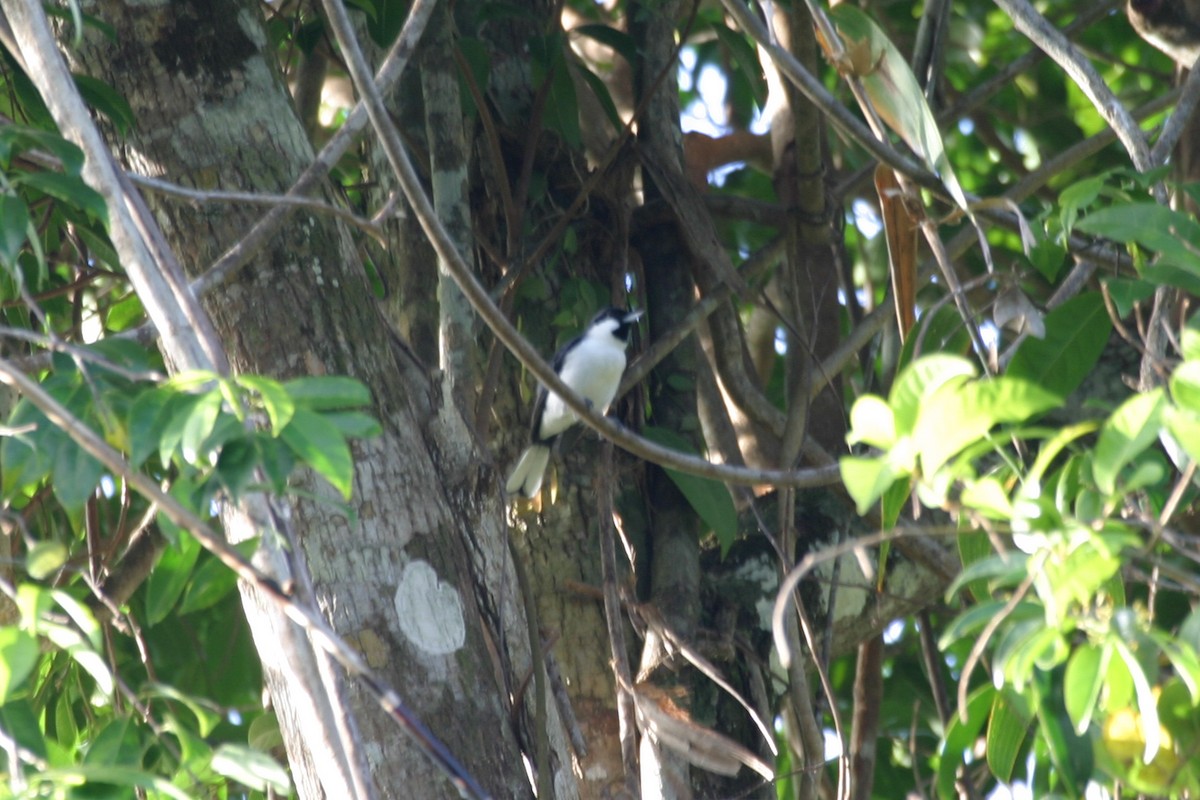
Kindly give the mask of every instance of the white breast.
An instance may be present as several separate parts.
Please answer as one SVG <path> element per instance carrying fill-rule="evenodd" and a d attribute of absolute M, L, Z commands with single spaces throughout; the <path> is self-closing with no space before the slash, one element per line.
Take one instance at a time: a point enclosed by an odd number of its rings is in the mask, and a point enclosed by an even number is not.
<path fill-rule="evenodd" d="M 568 359 L 561 374 L 562 380 L 588 400 L 599 413 L 604 414 L 613 400 L 626 364 L 624 344 L 606 333 L 603 337 L 586 337 L 576 345 L 576 352 Z M 558 395 L 550 393 L 547 398 L 541 426 L 541 437 L 547 438 L 560 434 L 577 421 L 577 416 L 566 406 Z"/>

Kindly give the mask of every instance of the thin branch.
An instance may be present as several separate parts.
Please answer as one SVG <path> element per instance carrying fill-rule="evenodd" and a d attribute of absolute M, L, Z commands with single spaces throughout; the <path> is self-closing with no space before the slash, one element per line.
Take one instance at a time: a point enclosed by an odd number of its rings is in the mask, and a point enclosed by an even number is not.
<path fill-rule="evenodd" d="M 378 221 L 364 219 L 345 209 L 312 197 L 289 194 L 280 195 L 276 194 L 191 189 L 164 180 L 132 173 L 125 173 L 132 182 L 158 193 L 184 198 L 197 204 L 220 203 L 218 202 L 277 206 L 282 205 L 329 215 L 365 232 L 382 245 L 386 245 L 386 240 Z"/>
<path fill-rule="evenodd" d="M 1200 100 L 1200 70 L 1193 69 L 1188 71 L 1186 79 L 1180 88 L 1179 98 L 1172 114 L 1163 127 L 1150 153 L 1151 166 L 1157 166 L 1166 163 L 1180 137 L 1193 117 L 1193 113 Z"/>

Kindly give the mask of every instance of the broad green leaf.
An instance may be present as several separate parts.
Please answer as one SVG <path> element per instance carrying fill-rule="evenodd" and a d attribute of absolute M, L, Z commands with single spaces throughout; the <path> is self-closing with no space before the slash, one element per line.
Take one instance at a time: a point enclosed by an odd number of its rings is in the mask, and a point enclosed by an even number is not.
<path fill-rule="evenodd" d="M 193 536 L 185 535 L 179 537 L 175 544 L 165 549 L 147 580 L 145 597 L 146 625 L 152 626 L 166 619 L 187 586 L 197 560 L 203 548 Z"/>
<path fill-rule="evenodd" d="M 1162 388 L 1132 396 L 1120 406 L 1102 426 L 1094 452 L 1093 477 L 1101 492 L 1110 495 L 1115 492 L 1117 478 L 1122 469 L 1157 439 L 1166 403 Z"/>
<path fill-rule="evenodd" d="M 1067 664 L 1063 684 L 1065 706 L 1076 733 L 1082 735 L 1087 731 L 1104 685 L 1112 650 L 1109 646 L 1086 643 L 1077 648 Z"/>
<path fill-rule="evenodd" d="M 883 122 L 898 134 L 925 162 L 929 169 L 940 177 L 948 192 L 961 209 L 969 212 L 968 202 L 948 159 L 936 121 L 926 101 L 922 88 L 911 71 L 906 58 L 868 15 L 856 6 L 841 3 L 828 12 L 849 50 L 868 48 L 870 64 L 865 66 L 869 72 L 858 75 L 867 94 Z"/>
<path fill-rule="evenodd" d="M 14 626 L 0 627 L 0 705 L 7 704 L 36 665 L 40 652 L 37 637 Z"/>
<path fill-rule="evenodd" d="M 1181 335 L 1181 351 L 1185 360 L 1192 361 L 1200 360 L 1200 311 L 1193 314 L 1187 321 Z"/>
<path fill-rule="evenodd" d="M 999 480 L 991 476 L 986 476 L 977 480 L 965 482 L 960 498 L 963 505 L 978 511 L 987 517 L 994 519 L 1011 519 L 1015 513 L 1007 492 Z"/>
<path fill-rule="evenodd" d="M 54 492 L 60 503 L 69 511 L 80 510 L 95 491 L 104 473 L 104 468 L 100 463 L 71 440 L 64 440 L 54 452 L 53 483 Z"/>
<path fill-rule="evenodd" d="M 896 439 L 895 419 L 892 410 L 883 399 L 875 395 L 863 395 L 856 400 L 850 412 L 850 431 L 846 437 L 849 444 L 863 443 L 886 450 L 894 444 Z"/>
<path fill-rule="evenodd" d="M 148 457 L 159 450 L 161 429 L 165 424 L 164 411 L 176 393 L 162 387 L 157 387 L 140 393 L 129 409 L 126 425 L 129 438 L 129 461 L 134 468 L 139 468 Z"/>
<path fill-rule="evenodd" d="M 354 466 L 350 449 L 345 439 L 335 426 L 318 413 L 299 406 L 295 411 L 292 421 L 282 430 L 280 436 L 300 460 L 324 477 L 341 493 L 344 498 L 349 499 L 352 489 Z"/>
<path fill-rule="evenodd" d="M 983 437 L 996 423 L 1019 422 L 1058 405 L 1059 398 L 1030 382 L 1002 376 L 961 385 L 953 381 L 945 384 L 922 402 L 912 437 L 920 455 L 923 475 L 931 476 L 952 456 Z"/>
<path fill-rule="evenodd" d="M 761 108 L 766 103 L 767 86 L 757 54 L 754 46 L 744 34 L 731 29 L 719 21 L 714 21 L 711 28 L 721 43 L 731 54 L 738 69 L 746 79 L 746 84 L 753 94 L 755 103 Z"/>
<path fill-rule="evenodd" d="M 888 402 L 894 415 L 896 431 L 898 435 L 910 434 L 914 429 L 923 401 L 931 394 L 945 384 L 952 381 L 960 383 L 977 375 L 974 366 L 963 357 L 946 354 L 934 354 L 922 357 L 905 368 L 897 378 L 889 394 Z"/>
<path fill-rule="evenodd" d="M 1182 408 L 1195 412 L 1200 413 L 1200 361 L 1190 361 L 1182 363 L 1172 374 L 1169 381 L 1171 397 L 1175 404 Z"/>
<path fill-rule="evenodd" d="M 378 421 L 368 414 L 357 411 L 344 411 L 340 412 L 327 412 L 321 415 L 339 430 L 345 437 L 362 439 L 375 437 L 381 434 L 382 428 Z"/>
<path fill-rule="evenodd" d="M 614 130 L 619 131 L 623 129 L 623 122 L 607 85 L 598 76 L 581 64 L 571 61 L 570 66 L 574 73 L 582 78 L 596 98 Z"/>
<path fill-rule="evenodd" d="M 7 165 L 13 154 L 33 149 L 45 150 L 59 159 L 65 171 L 73 175 L 79 174 L 84 162 L 83 152 L 78 146 L 54 132 L 17 124 L 8 124 L 0 128 L 0 161 Z"/>
<path fill-rule="evenodd" d="M 15 266 L 18 254 L 26 242 L 31 219 L 26 205 L 22 199 L 14 195 L 2 194 L 0 198 L 0 264 L 11 268 Z"/>
<path fill-rule="evenodd" d="M 860 515 L 866 513 L 871 507 L 896 480 L 907 477 L 907 473 L 898 473 L 885 457 L 868 458 L 864 457 L 846 456 L 839 460 L 841 479 L 851 497 L 855 501 L 857 511 Z"/>
<path fill-rule="evenodd" d="M 945 597 L 950 598 L 962 587 L 974 581 L 988 580 L 999 586 L 1014 585 L 1020 582 L 1028 573 L 1028 556 L 1023 553 L 1018 554 L 1011 551 L 1004 555 L 997 555 L 977 561 L 965 567 L 946 590 Z"/>
<path fill-rule="evenodd" d="M 955 786 L 959 769 L 963 764 L 965 755 L 974 751 L 974 746 L 979 733 L 987 721 L 996 691 L 991 685 L 984 685 L 968 696 L 965 720 L 958 712 L 952 716 L 939 749 L 940 760 L 937 771 L 936 786 L 939 800 L 956 800 L 959 796 Z"/>
<path fill-rule="evenodd" d="M 255 477 L 255 472 L 260 462 L 260 453 L 253 439 L 246 437 L 234 439 L 223 444 L 215 466 L 214 477 L 234 498 L 239 497 L 246 488 L 251 485 Z"/>
<path fill-rule="evenodd" d="M 1161 743 L 1161 732 L 1157 711 L 1157 699 L 1147 675 L 1137 657 L 1126 642 L 1118 638 L 1109 639 L 1125 666 L 1132 681 L 1137 703 L 1137 710 L 1142 716 L 1142 729 L 1145 735 L 1145 749 L 1143 755 L 1143 762 L 1149 764 L 1157 753 Z"/>
<path fill-rule="evenodd" d="M 178 614 L 181 616 L 210 608 L 223 599 L 237 587 L 237 576 L 231 569 L 215 557 L 210 556 L 203 559 L 195 570 L 191 581 L 188 585 L 178 608 Z M 238 546 L 238 550 L 247 556 L 254 551 L 255 542 L 251 541 L 247 547 Z"/>
<path fill-rule="evenodd" d="M 1200 240 L 1200 225 L 1191 215 L 1151 202 L 1140 202 L 1112 206 L 1090 213 L 1075 226 L 1077 230 L 1126 243 L 1135 243 L 1164 257 L 1173 265 L 1200 274 L 1200 256 L 1190 244 Z"/>
<path fill-rule="evenodd" d="M 1200 413 L 1184 410 L 1172 406 L 1165 409 L 1164 418 L 1167 429 L 1174 440 L 1192 461 L 1200 463 Z"/>
<path fill-rule="evenodd" d="M 88 765 L 127 765 L 140 763 L 141 754 L 141 743 L 137 725 L 131 718 L 118 717 L 107 724 L 97 733 L 84 758 L 84 763 Z"/>
<path fill-rule="evenodd" d="M 177 452 L 193 408 L 201 399 L 202 395 L 173 393 L 161 411 L 162 418 L 161 429 L 158 433 L 157 447 L 161 464 L 165 466 L 169 465 Z"/>
<path fill-rule="evenodd" d="M 272 790 L 285 794 L 290 791 L 290 782 L 287 771 L 276 761 L 268 755 L 245 746 L 225 743 L 215 749 L 212 759 L 212 767 L 219 773 L 251 788 L 260 791 Z"/>
<path fill-rule="evenodd" d="M 67 561 L 69 557 L 69 551 L 61 542 L 50 540 L 36 543 L 29 549 L 25 559 L 26 570 L 31 578 L 38 581 L 45 580 L 59 570 Z"/>
<path fill-rule="evenodd" d="M 1083 795 L 1082 787 L 1093 777 L 1095 767 L 1092 739 L 1085 734 L 1076 734 L 1064 704 L 1061 680 L 1064 670 L 1057 670 L 1042 672 L 1036 676 L 1038 701 L 1034 705 L 1041 739 L 1049 750 L 1050 758 L 1069 797 L 1078 797 Z"/>
<path fill-rule="evenodd" d="M 270 420 L 272 432 L 277 435 L 290 421 L 295 409 L 295 402 L 292 395 L 287 392 L 282 384 L 272 379 L 253 375 L 237 376 L 236 381 L 243 386 L 257 393 L 262 404 Z"/>
<path fill-rule="evenodd" d="M 282 386 L 297 407 L 301 406 L 314 411 L 321 411 L 360 408 L 371 404 L 370 390 L 358 379 L 340 376 L 307 376 L 288 381 Z"/>
<path fill-rule="evenodd" d="M 1097 292 L 1088 292 L 1071 299 L 1049 313 L 1045 317 L 1046 335 L 1041 339 L 1029 337 L 1022 342 L 1005 372 L 1012 377 L 1022 378 L 1064 399 L 1079 386 L 1095 365 L 1108 339 L 1111 326 L 1102 298 Z"/>
<path fill-rule="evenodd" d="M 570 33 L 588 37 L 612 49 L 619 54 L 632 66 L 641 62 L 636 43 L 629 34 L 607 25 L 599 24 L 583 24 L 572 28 Z"/>
<path fill-rule="evenodd" d="M 1117 309 L 1118 315 L 1123 318 L 1128 315 L 1136 304 L 1152 297 L 1157 288 L 1156 284 L 1150 281 L 1138 279 L 1116 278 L 1109 278 L 1104 284 Z"/>
<path fill-rule="evenodd" d="M 183 425 L 180 440 L 180 448 L 183 459 L 188 463 L 199 466 L 208 466 L 208 453 L 203 452 L 205 441 L 212 432 L 223 405 L 223 398 L 220 390 L 214 389 L 199 396 L 198 400 L 193 404 Z"/>
<path fill-rule="evenodd" d="M 96 220 L 103 221 L 107 219 L 107 210 L 103 197 L 89 186 L 79 176 L 50 172 L 38 172 L 36 173 L 25 173 L 17 177 L 14 182 L 34 189 L 46 195 L 83 211 Z"/>
<path fill-rule="evenodd" d="M 209 736 L 212 732 L 224 719 L 223 709 L 214 702 L 201 698 L 194 697 L 183 692 L 172 686 L 159 683 L 150 683 L 142 687 L 142 691 L 152 696 L 160 697 L 185 705 L 195 718 L 196 722 L 196 729 L 200 736 Z"/>
<path fill-rule="evenodd" d="M 97 797 L 105 800 L 140 796 L 133 791 L 137 789 L 146 790 L 142 793 L 152 797 L 169 797 L 175 800 L 194 800 L 194 795 L 187 793 L 164 778 L 148 772 L 139 764 L 129 765 L 94 765 L 86 764 L 82 765 L 47 769 L 38 776 L 41 780 L 51 785 L 72 786 L 86 785 L 87 793 L 79 792 L 69 796 Z M 113 792 L 103 793 L 104 788 L 111 788 Z"/>
<path fill-rule="evenodd" d="M 74 73 L 72 77 L 83 98 L 89 107 L 104 114 L 122 136 L 128 135 L 136 125 L 136 117 L 124 97 L 105 82 L 88 75 Z"/>
<path fill-rule="evenodd" d="M 29 700 L 22 698 L 11 700 L 0 707 L 0 729 L 19 745 L 43 760 L 47 758 L 47 745 L 39 720 L 40 714 L 36 713 Z"/>
<path fill-rule="evenodd" d="M 995 696 L 990 715 L 986 740 L 986 758 L 992 772 L 1001 782 L 1010 783 L 1033 715 L 1027 703 L 1008 691 L 998 691 Z"/>
<path fill-rule="evenodd" d="M 727 487 L 718 481 L 666 469 L 667 474 L 700 518 L 713 532 L 721 546 L 722 554 L 727 553 L 737 535 L 737 513 Z M 695 452 L 686 439 L 672 431 L 660 428 L 648 427 L 643 432 L 647 438 L 661 445 L 684 453 Z"/>

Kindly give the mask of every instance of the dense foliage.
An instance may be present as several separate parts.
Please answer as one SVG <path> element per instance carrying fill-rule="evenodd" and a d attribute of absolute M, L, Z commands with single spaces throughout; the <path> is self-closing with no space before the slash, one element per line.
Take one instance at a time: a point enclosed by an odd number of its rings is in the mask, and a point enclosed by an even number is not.
<path fill-rule="evenodd" d="M 980 797 L 1023 784 L 1036 796 L 1200 796 L 1200 598 L 1196 463 L 1200 463 L 1200 324 L 1187 299 L 1200 293 L 1200 225 L 1188 208 L 1200 185 L 1153 145 L 1173 111 L 1172 62 L 1138 38 L 1113 3 L 1094 8 L 1053 0 L 1037 8 L 1097 70 L 1101 90 L 1046 57 L 1014 25 L 1018 3 L 889 3 L 816 10 L 823 51 L 817 82 L 860 128 L 831 124 L 815 134 L 828 149 L 821 173 L 841 273 L 823 291 L 837 297 L 838 329 L 858 346 L 836 363 L 847 437 L 837 456 L 844 491 L 869 530 L 861 539 L 878 596 L 914 539 L 925 539 L 963 565 L 912 617 L 883 621 L 882 693 L 858 693 L 866 659 L 817 653 L 811 662 L 817 723 L 830 741 L 823 779 L 861 797 Z M 274 710 L 264 707 L 260 667 L 235 588 L 239 577 L 196 531 L 220 528 L 219 509 L 257 492 L 287 497 L 298 469 L 314 470 L 350 505 L 356 441 L 379 434 L 368 391 L 355 379 L 169 373 L 111 241 L 104 198 L 81 178 L 83 156 L 53 120 L 13 53 L 4 53 L 0 112 L 0 403 L 6 410 L 0 454 L 0 741 L 6 790 L 20 797 L 260 797 L 291 791 Z M 789 320 L 776 318 L 779 233 L 798 212 L 772 182 L 765 114 L 774 69 L 761 7 L 728 0 L 725 7 L 689 5 L 677 20 L 679 97 L 687 125 L 713 124 L 684 142 L 689 176 L 701 185 L 729 260 L 755 267 L 732 282 L 743 333 L 768 310 L 767 348 L 754 350 L 764 395 L 781 418 L 789 407 Z M 588 153 L 594 167 L 619 151 L 636 106 L 625 67 L 641 59 L 624 3 L 572 2 L 523 53 L 543 104 L 537 130 L 562 149 Z M 533 222 L 509 215 L 507 236 L 551 243 L 511 297 L 512 316 L 543 353 L 576 330 L 611 295 L 612 277 L 576 273 L 571 264 L 607 221 L 602 211 L 565 198 L 562 176 L 531 168 L 518 183 Z M 757 535 L 749 495 L 678 466 L 666 473 L 700 521 L 700 548 L 732 573 Z M 462 111 L 482 145 L 498 148 L 488 109 L 490 46 L 477 29 L 529 10 L 483 1 L 455 24 Z M 793 710 L 783 713 L 786 672 L 746 658 L 731 674 L 768 673 L 765 715 L 779 720 L 773 782 L 745 776 L 711 791 L 815 797 L 800 768 Z M 331 60 L 330 85 L 345 75 L 322 16 L 304 2 L 262 5 L 280 71 L 293 81 L 314 51 Z M 354 213 L 364 262 L 380 293 L 371 190 L 376 168 L 369 141 L 337 164 L 338 213 Z M 394 40 L 409 8 L 398 0 L 359 0 L 352 5 L 365 38 L 384 48 Z M 139 124 L 122 97 L 96 78 L 76 77 L 99 122 L 117 135 Z M 695 452 L 700 426 L 646 428 L 646 440 Z M 732 728 L 710 685 L 691 709 L 710 728 Z M 119 36 L 65 3 L 55 18 L 95 36 Z M 347 116 L 331 99 L 311 135 L 324 142 Z M 811 550 L 791 578 L 845 554 L 845 546 Z M 875 711 L 874 751 L 852 740 L 849 723 L 866 719 Z M 616 278 L 637 296 L 654 277 L 633 267 Z M 879 174 L 869 138 L 895 157 Z M 671 388 L 695 392 L 696 375 L 676 373 Z M 745 605 L 774 603 L 773 585 Z M 196 203 L 234 202 L 213 192 Z M 476 194 L 478 205 L 514 203 Z M 796 637 L 777 620 L 776 638 Z M 560 226 L 541 224 L 568 208 Z"/>

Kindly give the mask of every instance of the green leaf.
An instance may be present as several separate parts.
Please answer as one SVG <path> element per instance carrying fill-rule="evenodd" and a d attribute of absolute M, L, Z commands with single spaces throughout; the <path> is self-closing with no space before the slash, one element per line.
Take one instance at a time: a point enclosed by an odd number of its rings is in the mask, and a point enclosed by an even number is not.
<path fill-rule="evenodd" d="M 290 421 L 295 409 L 295 401 L 292 395 L 279 382 L 269 378 L 252 375 L 241 375 L 235 379 L 240 385 L 257 393 L 265 411 L 270 419 L 272 432 L 277 435 Z"/>
<path fill-rule="evenodd" d="M 742 73 L 757 105 L 761 108 L 766 104 L 767 87 L 755 47 L 745 35 L 731 29 L 719 21 L 713 21 L 712 29 L 721 43 L 731 54 L 738 70 Z"/>
<path fill-rule="evenodd" d="M 210 608 L 225 598 L 237 585 L 237 574 L 213 555 L 209 554 L 202 558 L 192 577 L 178 608 L 178 615 L 183 615 Z M 239 543 L 233 547 L 244 557 L 248 558 L 252 557 L 259 543 L 258 538 L 253 538 Z"/>
<path fill-rule="evenodd" d="M 1055 395 L 1028 381 L 1001 376 L 996 378 L 960 385 L 957 381 L 946 383 L 926 399 L 921 405 L 913 436 L 920 455 L 923 475 L 931 476 L 951 457 L 969 445 L 979 440 L 998 423 L 1019 422 L 1058 405 L 1060 401 Z"/>
<path fill-rule="evenodd" d="M 888 37 L 864 11 L 849 4 L 839 4 L 828 11 L 848 49 L 866 44 L 870 55 L 869 73 L 858 77 L 879 116 L 893 130 L 923 159 L 930 170 L 939 176 L 950 195 L 961 209 L 970 213 L 967 199 L 947 157 L 937 123 L 927 103 L 922 89 L 904 57 Z"/>
<path fill-rule="evenodd" d="M 157 387 L 140 393 L 130 407 L 126 422 L 129 439 L 130 464 L 135 468 L 139 468 L 148 457 L 159 450 L 161 433 L 166 421 L 164 412 L 177 393 L 163 387 Z"/>
<path fill-rule="evenodd" d="M 1010 783 L 1033 716 L 1027 702 L 1007 691 L 996 692 L 990 715 L 986 740 L 986 756 L 989 767 L 994 775 L 1003 783 Z"/>
<path fill-rule="evenodd" d="M 700 518 L 714 534 L 721 546 L 723 556 L 727 552 L 737 535 L 737 514 L 728 488 L 721 482 L 672 470 L 664 469 L 668 476 L 677 487 Z M 696 453 L 684 437 L 663 428 L 647 427 L 643 432 L 646 438 L 663 446 L 685 453 Z"/>
<path fill-rule="evenodd" d="M 955 785 L 958 777 L 959 767 L 963 765 L 965 755 L 974 751 L 974 746 L 979 733 L 987 721 L 996 691 L 991 685 L 984 685 L 968 696 L 965 720 L 958 714 L 953 715 L 948 725 L 939 750 L 940 758 L 937 771 L 936 787 L 939 800 L 956 800 L 959 796 Z"/>
<path fill-rule="evenodd" d="M 851 497 L 855 501 L 857 511 L 860 515 L 865 514 L 878 499 L 900 478 L 907 477 L 907 473 L 897 472 L 887 458 L 882 457 L 870 458 L 850 456 L 844 456 L 839 461 L 841 479 Z"/>
<path fill-rule="evenodd" d="M 214 389 L 199 396 L 197 400 L 191 407 L 182 427 L 180 442 L 180 448 L 182 456 L 186 462 L 200 466 L 208 466 L 208 455 L 204 447 L 205 441 L 212 432 L 223 405 L 223 398 L 220 390 Z"/>
<path fill-rule="evenodd" d="M 368 414 L 356 411 L 345 411 L 341 412 L 327 412 L 321 415 L 339 430 L 344 437 L 362 439 L 375 437 L 382 433 L 382 427 L 376 419 Z"/>
<path fill-rule="evenodd" d="M 1195 312 L 1187 321 L 1181 334 L 1181 352 L 1185 360 L 1191 361 L 1200 360 L 1200 312 Z"/>
<path fill-rule="evenodd" d="M 1117 409 L 1101 428 L 1094 454 L 1093 467 L 1093 476 L 1100 491 L 1111 496 L 1115 492 L 1117 478 L 1122 469 L 1157 439 L 1166 403 L 1164 392 L 1160 388 L 1149 392 L 1132 396 Z"/>
<path fill-rule="evenodd" d="M 635 65 L 641 62 L 636 43 L 629 34 L 607 25 L 599 24 L 584 24 L 572 28 L 570 33 L 588 37 L 612 49 L 622 56 L 631 65 Z"/>
<path fill-rule="evenodd" d="M 14 626 L 0 627 L 0 705 L 8 703 L 36 665 L 40 652 L 37 637 Z"/>
<path fill-rule="evenodd" d="M 976 375 L 976 370 L 970 362 L 960 356 L 945 354 L 935 354 L 922 357 L 905 368 L 897 378 L 890 392 L 888 402 L 895 417 L 895 429 L 898 435 L 910 434 L 914 429 L 923 401 L 931 394 L 945 384 L 952 381 L 960 383 Z"/>
<path fill-rule="evenodd" d="M 363 407 L 371 404 L 370 390 L 360 380 L 342 376 L 308 376 L 290 380 L 283 384 L 283 388 L 297 407 L 301 406 L 314 411 L 338 410 Z"/>
<path fill-rule="evenodd" d="M 354 466 L 349 446 L 339 430 L 321 415 L 306 408 L 297 407 L 291 422 L 281 431 L 280 437 L 299 459 L 328 480 L 342 495 L 345 499 L 349 499 L 352 489 Z"/>
<path fill-rule="evenodd" d="M 1103 282 L 1115 306 L 1120 317 L 1126 317 L 1133 309 L 1134 305 L 1152 297 L 1157 288 L 1156 284 L 1150 281 L 1137 279 L 1111 278 Z"/>
<path fill-rule="evenodd" d="M 13 182 L 36 190 L 50 197 L 79 209 L 97 221 L 105 221 L 107 217 L 106 205 L 102 196 L 90 187 L 80 177 L 61 173 L 45 172 L 25 173 L 16 177 Z"/>
<path fill-rule="evenodd" d="M 1064 699 L 1067 712 L 1076 732 L 1082 736 L 1088 729 L 1104 684 L 1112 651 L 1110 647 L 1085 643 L 1076 649 L 1067 664 L 1063 683 Z"/>
<path fill-rule="evenodd" d="M 1191 361 L 1181 364 L 1170 376 L 1169 386 L 1172 400 L 1181 408 L 1200 413 L 1200 361 Z"/>
<path fill-rule="evenodd" d="M 7 164 L 14 154 L 33 149 L 45 150 L 59 159 L 68 174 L 79 175 L 84 162 L 83 152 L 80 148 L 57 133 L 27 126 L 11 124 L 0 127 L 0 161 Z"/>
<path fill-rule="evenodd" d="M 105 82 L 88 75 L 73 73 L 73 79 L 87 105 L 103 114 L 114 126 L 122 136 L 128 135 L 136 125 L 136 118 L 129 104 L 122 95 Z"/>
<path fill-rule="evenodd" d="M 1041 339 L 1029 337 L 1022 342 L 1008 367 L 1006 374 L 1012 377 L 1022 378 L 1064 399 L 1079 386 L 1098 360 L 1109 337 L 1111 325 L 1102 297 L 1097 292 L 1088 292 L 1071 299 L 1046 315 L 1046 336 Z"/>
<path fill-rule="evenodd" d="M 12 268 L 16 265 L 18 255 L 26 242 L 31 219 L 25 202 L 19 197 L 3 193 L 0 197 L 0 264 Z"/>
<path fill-rule="evenodd" d="M 39 721 L 40 713 L 36 713 L 27 699 L 17 699 L 0 706 L 0 729 L 19 745 L 42 759 L 47 759 L 47 746 Z"/>
<path fill-rule="evenodd" d="M 166 619 L 187 586 L 197 560 L 203 549 L 195 538 L 189 535 L 179 536 L 176 544 L 165 549 L 147 580 L 145 597 L 146 625 L 152 626 Z"/>
<path fill-rule="evenodd" d="M 1134 243 L 1159 254 L 1175 266 L 1200 275 L 1200 258 L 1190 243 L 1200 241 L 1200 224 L 1188 214 L 1151 202 L 1114 205 L 1091 213 L 1075 225 L 1077 230 L 1125 243 Z"/>
<path fill-rule="evenodd" d="M 1110 640 L 1125 666 L 1132 681 L 1137 702 L 1137 710 L 1142 716 L 1142 729 L 1145 735 L 1145 749 L 1143 755 L 1143 763 L 1149 764 L 1158 752 L 1161 742 L 1161 729 L 1159 723 L 1157 709 L 1157 701 L 1147 675 L 1137 657 L 1127 644 L 1119 638 L 1114 637 Z"/>
<path fill-rule="evenodd" d="M 270 789 L 286 795 L 290 790 L 290 782 L 286 769 L 268 755 L 245 746 L 226 743 L 217 747 L 212 756 L 212 768 L 221 774 L 255 790 L 264 792 Z"/>
<path fill-rule="evenodd" d="M 624 125 L 608 87 L 599 77 L 582 65 L 570 62 L 571 67 L 584 81 L 595 96 L 606 116 L 616 131 L 622 130 Z"/>
<path fill-rule="evenodd" d="M 897 436 L 894 414 L 886 402 L 878 396 L 868 394 L 858 398 L 851 408 L 850 417 L 851 429 L 846 438 L 849 444 L 863 443 L 886 450 L 895 443 Z"/>
<path fill-rule="evenodd" d="M 55 495 L 64 508 L 70 511 L 81 509 L 95 491 L 104 473 L 104 468 L 100 463 L 71 440 L 65 439 L 54 453 L 53 486 Z"/>
<path fill-rule="evenodd" d="M 29 550 L 26 557 L 26 570 L 31 578 L 40 581 L 45 580 L 58 571 L 67 561 L 69 557 L 69 552 L 63 544 L 57 541 L 50 540 L 35 543 Z"/>

